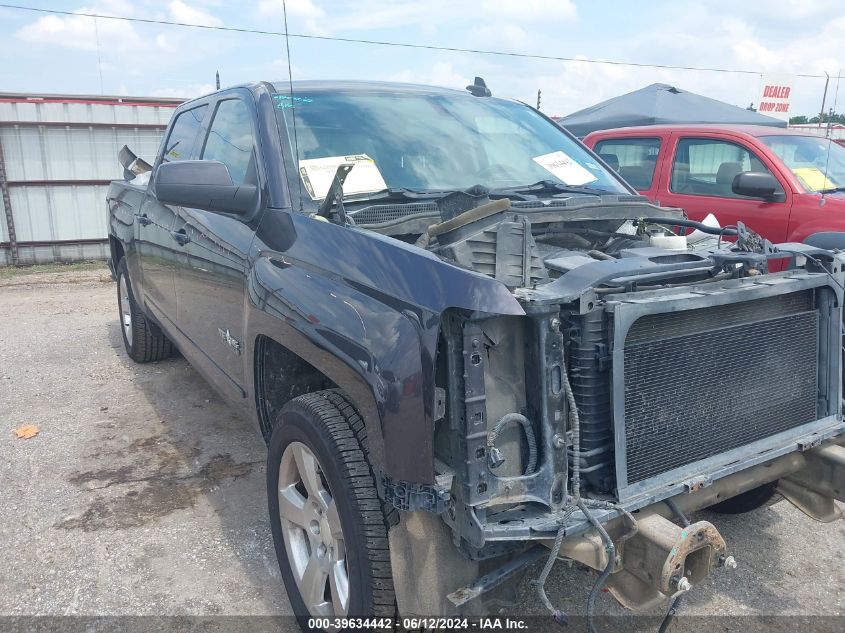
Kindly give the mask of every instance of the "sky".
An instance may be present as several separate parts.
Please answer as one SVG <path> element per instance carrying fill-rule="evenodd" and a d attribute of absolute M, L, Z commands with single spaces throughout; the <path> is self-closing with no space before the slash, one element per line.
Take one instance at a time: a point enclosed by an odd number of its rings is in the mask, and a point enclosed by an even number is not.
<path fill-rule="evenodd" d="M 845 112 L 845 87 L 838 93 L 837 73 L 845 72 L 845 19 L 840 0 L 711 0 L 703 2 L 670 1 L 564 0 L 356 0 L 287 0 L 288 30 L 295 33 L 545 55 L 668 65 L 702 66 L 793 74 L 832 75 L 826 104 Z M 287 80 L 288 66 L 284 37 L 205 30 L 165 25 L 43 14 L 0 8 L 0 92 L 107 94 L 141 96 L 191 97 L 213 91 L 216 70 L 224 86 L 260 80 Z M 541 109 L 549 115 L 565 115 L 608 98 L 660 81 L 744 107 L 758 99 L 761 75 L 647 68 L 517 58 L 458 52 L 423 50 L 290 38 L 290 60 L 293 79 L 354 79 L 401 81 L 464 88 L 476 75 L 483 76 L 494 95 L 535 103 L 538 89 L 542 91 Z M 229 27 L 284 31 L 282 0 L 229 1 L 221 0 L 77 0 L 45 2 L 18 0 L 17 4 L 35 7 Z M 819 113 L 825 79 L 794 77 L 792 115 Z"/>

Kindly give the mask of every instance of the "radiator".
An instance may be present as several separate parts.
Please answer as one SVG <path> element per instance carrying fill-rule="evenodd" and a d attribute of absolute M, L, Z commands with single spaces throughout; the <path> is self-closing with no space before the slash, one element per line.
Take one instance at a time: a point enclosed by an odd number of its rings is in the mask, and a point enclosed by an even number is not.
<path fill-rule="evenodd" d="M 819 313 L 815 306 L 813 289 L 777 296 L 725 305 L 642 316 L 633 323 L 624 339 L 624 440 L 628 486 L 680 467 L 734 449 L 814 421 L 819 417 L 819 379 L 818 375 Z"/>

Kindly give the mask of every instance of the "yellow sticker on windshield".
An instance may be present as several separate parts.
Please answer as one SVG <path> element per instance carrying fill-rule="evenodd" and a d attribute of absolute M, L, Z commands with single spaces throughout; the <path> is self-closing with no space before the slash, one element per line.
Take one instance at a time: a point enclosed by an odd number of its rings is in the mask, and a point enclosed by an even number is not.
<path fill-rule="evenodd" d="M 809 191 L 819 191 L 825 189 L 832 189 L 836 187 L 835 183 L 828 179 L 823 171 L 816 167 L 802 167 L 800 168 L 793 168 L 792 171 L 801 182 Z"/>

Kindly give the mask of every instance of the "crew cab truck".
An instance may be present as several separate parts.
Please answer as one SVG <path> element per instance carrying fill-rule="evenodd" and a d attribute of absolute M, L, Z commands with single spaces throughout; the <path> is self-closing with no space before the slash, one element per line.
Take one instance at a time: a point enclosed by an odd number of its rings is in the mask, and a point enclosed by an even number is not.
<path fill-rule="evenodd" d="M 587 609 L 604 586 L 627 607 L 643 608 L 680 595 L 717 568 L 730 568 L 743 559 L 707 520 L 687 524 L 686 514 L 702 507 L 738 513 L 763 505 L 776 491 L 818 521 L 836 520 L 845 485 L 841 381 L 840 328 L 844 277 L 839 254 L 804 244 L 771 244 L 738 223 L 723 233 L 736 239 L 717 250 L 664 250 L 657 246 L 673 226 L 699 227 L 676 208 L 660 208 L 639 195 L 566 131 L 529 106 L 495 97 L 479 79 L 467 92 L 397 84 L 328 82 L 264 83 L 227 89 L 183 104 L 176 110 L 153 165 L 122 151 L 126 179 L 112 183 L 108 194 L 111 258 L 117 281 L 119 316 L 127 355 L 141 363 L 165 358 L 175 347 L 235 407 L 254 422 L 268 443 L 267 488 L 272 531 L 282 576 L 294 610 L 305 629 L 343 628 L 341 617 L 366 617 L 378 627 L 403 623 L 396 617 L 480 613 L 508 597 L 514 582 L 537 558 L 576 560 L 599 571 Z M 771 274 L 768 263 L 784 259 L 790 270 Z M 545 595 L 542 579 L 536 586 L 558 619 L 563 616 Z"/>
<path fill-rule="evenodd" d="M 772 242 L 805 242 L 828 248 L 845 249 L 845 148 L 828 139 L 788 129 L 749 125 L 663 125 L 622 128 L 592 132 L 583 141 L 641 193 L 658 204 L 683 208 L 691 219 L 700 220 L 712 213 L 722 226 L 734 225 L 738 220 Z"/>

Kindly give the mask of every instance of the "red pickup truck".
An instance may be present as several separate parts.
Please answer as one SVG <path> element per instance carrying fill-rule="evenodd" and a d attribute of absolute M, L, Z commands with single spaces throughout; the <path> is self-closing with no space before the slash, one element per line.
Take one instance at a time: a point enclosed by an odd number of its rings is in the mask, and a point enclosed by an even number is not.
<path fill-rule="evenodd" d="M 636 189 L 660 205 L 684 208 L 691 219 L 701 220 L 709 213 L 714 214 L 722 226 L 733 225 L 739 220 L 773 242 L 806 242 L 825 248 L 845 248 L 845 148 L 827 139 L 786 129 L 761 126 L 703 125 L 660 125 L 603 130 L 589 134 L 583 141 Z"/>

